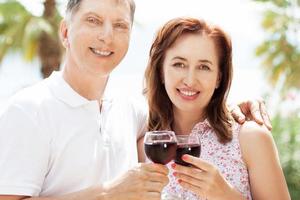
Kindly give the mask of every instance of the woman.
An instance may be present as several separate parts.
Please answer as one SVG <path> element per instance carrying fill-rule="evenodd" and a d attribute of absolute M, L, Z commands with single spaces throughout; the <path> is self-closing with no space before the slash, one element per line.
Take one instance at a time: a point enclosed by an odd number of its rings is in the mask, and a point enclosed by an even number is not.
<path fill-rule="evenodd" d="M 175 170 L 170 176 L 170 184 L 164 189 L 170 194 L 180 193 L 190 199 L 264 199 L 281 200 L 290 199 L 284 176 L 279 161 L 275 144 L 268 129 L 253 122 L 247 122 L 241 125 L 234 122 L 226 106 L 226 101 L 232 79 L 232 47 L 230 39 L 220 28 L 208 24 L 203 21 L 191 18 L 177 18 L 168 22 L 159 30 L 150 50 L 150 59 L 145 74 L 145 93 L 147 97 L 149 106 L 149 113 L 148 130 L 172 130 L 177 134 L 198 134 L 201 140 L 202 149 L 200 158 L 184 155 L 182 159 L 192 165 L 192 167 L 182 166 L 174 163 L 170 166 Z"/>

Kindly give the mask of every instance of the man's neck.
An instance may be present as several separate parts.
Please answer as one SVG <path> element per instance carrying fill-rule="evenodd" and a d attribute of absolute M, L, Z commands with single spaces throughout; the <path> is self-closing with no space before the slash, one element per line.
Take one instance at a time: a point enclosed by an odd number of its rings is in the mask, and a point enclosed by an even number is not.
<path fill-rule="evenodd" d="M 104 92 L 107 84 L 108 78 L 108 76 L 103 77 L 90 75 L 87 73 L 83 73 L 78 70 L 78 68 L 74 67 L 70 67 L 66 65 L 63 71 L 63 77 L 68 84 L 79 94 L 85 98 L 89 100 L 97 100 L 101 105 L 101 100 L 103 97 Z"/>

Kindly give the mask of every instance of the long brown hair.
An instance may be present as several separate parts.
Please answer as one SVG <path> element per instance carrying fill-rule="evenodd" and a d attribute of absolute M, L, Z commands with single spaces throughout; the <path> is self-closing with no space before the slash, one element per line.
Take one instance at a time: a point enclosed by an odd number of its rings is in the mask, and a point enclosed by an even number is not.
<path fill-rule="evenodd" d="M 205 21 L 192 18 L 176 18 L 166 23 L 157 33 L 154 41 L 151 47 L 150 52 L 148 65 L 145 72 L 145 85 L 144 92 L 148 101 L 149 109 L 148 130 L 170 130 L 174 121 L 173 110 L 173 105 L 166 92 L 162 79 L 161 74 L 166 52 L 183 34 L 205 34 L 213 40 L 217 50 L 219 70 L 221 73 L 221 78 L 219 86 L 215 91 L 205 111 L 208 121 L 216 133 L 220 142 L 225 143 L 232 139 L 231 124 L 232 119 L 226 105 L 226 101 L 231 84 L 233 71 L 232 66 L 232 46 L 230 38 L 223 30 L 216 26 L 208 25 Z"/>

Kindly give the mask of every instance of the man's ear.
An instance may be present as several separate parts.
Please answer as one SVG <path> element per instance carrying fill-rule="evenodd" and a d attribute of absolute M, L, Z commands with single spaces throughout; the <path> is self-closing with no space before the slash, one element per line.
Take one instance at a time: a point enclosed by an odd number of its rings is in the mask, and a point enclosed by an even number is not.
<path fill-rule="evenodd" d="M 63 19 L 60 24 L 60 28 L 59 32 L 61 41 L 64 47 L 67 48 L 69 47 L 68 34 L 68 28 L 67 23 L 65 19 Z"/>

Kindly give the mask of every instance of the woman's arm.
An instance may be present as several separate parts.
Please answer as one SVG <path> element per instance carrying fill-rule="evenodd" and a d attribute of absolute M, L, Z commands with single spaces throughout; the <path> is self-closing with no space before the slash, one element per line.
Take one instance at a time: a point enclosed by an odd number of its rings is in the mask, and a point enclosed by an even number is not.
<path fill-rule="evenodd" d="M 274 142 L 271 134 L 266 127 L 258 125 L 254 122 L 246 122 L 242 127 L 239 137 L 243 158 L 248 168 L 249 174 L 251 193 L 254 199 L 258 200 L 263 199 L 282 200 L 286 200 L 290 199 L 288 190 L 283 172 L 280 163 L 276 146 Z"/>

